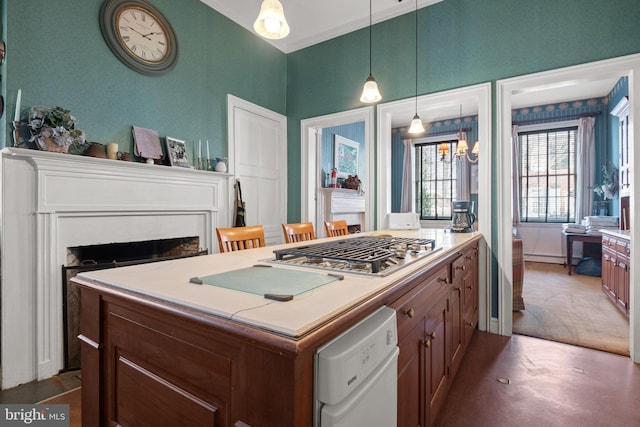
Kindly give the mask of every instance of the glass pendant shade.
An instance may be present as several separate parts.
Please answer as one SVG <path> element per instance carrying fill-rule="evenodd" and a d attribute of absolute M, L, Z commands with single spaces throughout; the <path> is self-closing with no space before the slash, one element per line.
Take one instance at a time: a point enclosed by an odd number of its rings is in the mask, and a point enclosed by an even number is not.
<path fill-rule="evenodd" d="M 261 36 L 270 39 L 281 39 L 285 37 L 289 34 L 290 30 L 284 15 L 283 7 L 279 0 L 264 0 L 261 6 L 260 12 L 258 17 L 254 23 L 254 30 Z"/>
<path fill-rule="evenodd" d="M 443 142 L 439 145 L 438 152 L 443 157 L 449 154 L 449 148 L 448 144 Z"/>
<path fill-rule="evenodd" d="M 425 130 L 422 121 L 417 113 L 416 113 L 413 118 L 411 122 L 410 129 L 409 127 L 408 133 L 412 134 L 423 133 Z"/>
<path fill-rule="evenodd" d="M 479 145 L 478 141 L 476 141 L 471 152 L 477 156 L 479 153 Z"/>
<path fill-rule="evenodd" d="M 361 96 L 360 101 L 366 103 L 374 103 L 380 101 L 382 98 L 375 80 L 371 73 L 370 73 L 364 84 L 363 91 Z"/>
<path fill-rule="evenodd" d="M 459 156 L 465 155 L 467 153 L 468 149 L 468 145 L 466 139 L 467 138 L 460 138 L 457 143 L 456 154 Z"/>

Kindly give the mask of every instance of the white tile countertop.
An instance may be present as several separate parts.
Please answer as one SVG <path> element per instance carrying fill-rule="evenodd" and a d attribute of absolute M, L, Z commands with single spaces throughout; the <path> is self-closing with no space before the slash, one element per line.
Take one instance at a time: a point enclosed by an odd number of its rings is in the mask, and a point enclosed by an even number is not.
<path fill-rule="evenodd" d="M 283 334 L 292 337 L 298 337 L 329 319 L 377 293 L 411 273 L 446 256 L 480 233 L 452 233 L 437 229 L 379 231 L 361 234 L 373 235 L 385 233 L 398 237 L 407 237 L 435 239 L 437 246 L 441 246 L 442 250 L 437 251 L 385 277 L 372 277 L 358 274 L 344 273 L 344 280 L 335 281 L 295 296 L 292 300 L 284 302 L 265 299 L 260 295 L 215 286 L 191 284 L 189 278 L 206 276 L 249 267 L 273 256 L 273 250 L 283 246 L 272 246 L 242 251 L 202 256 L 81 273 L 77 277 L 86 282 L 122 289 L 174 303 L 229 319 Z M 303 267 L 280 266 L 274 267 L 307 271 L 314 271 Z"/>

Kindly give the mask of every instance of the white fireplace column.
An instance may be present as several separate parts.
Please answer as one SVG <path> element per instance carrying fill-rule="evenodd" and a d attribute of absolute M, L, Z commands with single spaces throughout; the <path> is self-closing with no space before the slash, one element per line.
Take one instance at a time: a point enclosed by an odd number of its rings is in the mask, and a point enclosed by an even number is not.
<path fill-rule="evenodd" d="M 214 236 L 216 226 L 230 226 L 231 211 L 231 175 L 189 169 L 93 158 L 6 147 L 2 152 L 2 168 L 1 289 L 2 389 L 8 388 L 34 380 L 41 380 L 56 374 L 64 367 L 64 353 L 61 266 L 66 265 L 67 247 L 198 236 L 201 247 L 213 252 L 218 249 Z"/>

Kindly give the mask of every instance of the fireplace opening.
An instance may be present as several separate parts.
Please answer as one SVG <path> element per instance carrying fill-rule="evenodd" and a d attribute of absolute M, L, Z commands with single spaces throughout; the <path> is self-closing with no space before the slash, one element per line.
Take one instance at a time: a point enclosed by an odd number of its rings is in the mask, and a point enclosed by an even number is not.
<path fill-rule="evenodd" d="M 62 267 L 64 362 L 64 371 L 74 370 L 80 368 L 80 344 L 77 337 L 80 333 L 80 288 L 69 280 L 82 272 L 133 265 L 208 254 L 208 250 L 200 248 L 198 236 L 186 237 L 156 240 L 71 247 L 67 247 L 67 264 Z"/>
<path fill-rule="evenodd" d="M 348 233 L 351 234 L 360 233 L 361 231 L 361 225 L 359 224 L 355 224 L 351 225 L 348 225 Z"/>

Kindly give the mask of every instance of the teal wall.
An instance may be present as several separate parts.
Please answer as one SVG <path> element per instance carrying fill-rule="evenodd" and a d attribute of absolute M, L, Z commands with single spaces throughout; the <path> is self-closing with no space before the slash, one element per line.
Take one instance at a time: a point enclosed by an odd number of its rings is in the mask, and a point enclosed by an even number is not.
<path fill-rule="evenodd" d="M 104 41 L 99 28 L 99 11 L 103 0 L 68 0 L 62 1 L 40 0 L 7 0 L 5 20 L 8 54 L 5 69 L 7 110 L 5 125 L 13 118 L 17 89 L 22 89 L 23 118 L 31 105 L 60 106 L 69 109 L 78 119 L 77 127 L 86 131 L 88 140 L 104 143 L 110 141 L 119 142 L 121 151 L 131 151 L 131 125 L 158 130 L 161 137 L 168 135 L 187 141 L 189 151 L 193 148 L 193 141 L 210 139 L 212 157 L 227 156 L 226 94 L 229 93 L 282 114 L 286 114 L 286 55 L 197 0 L 153 0 L 153 4 L 161 10 L 171 23 L 178 37 L 179 57 L 176 67 L 167 74 L 157 77 L 144 76 L 128 68 L 113 55 Z M 9 138 L 9 125 L 3 133 L 5 138 Z M 12 139 L 6 139 L 3 145 L 11 145 Z"/>
<path fill-rule="evenodd" d="M 616 0 L 603 2 L 599 0 L 447 0 L 419 11 L 419 32 L 418 93 L 423 94 L 557 68 L 640 52 L 640 2 L 636 0 Z M 289 120 L 288 138 L 289 160 L 289 221 L 300 218 L 299 182 L 300 170 L 300 120 L 307 118 L 363 106 L 358 99 L 362 85 L 368 73 L 368 29 L 363 29 L 288 55 L 287 113 Z M 415 87 L 413 15 L 409 14 L 375 25 L 372 30 L 372 69 L 385 102 L 414 96 Z"/>

